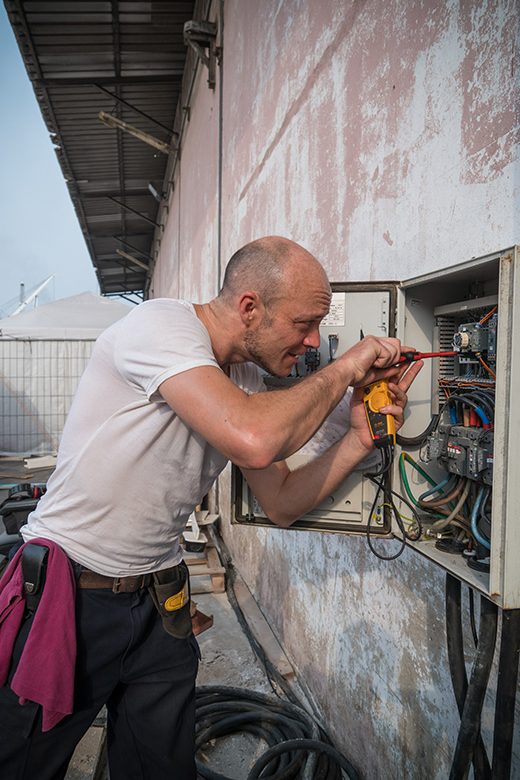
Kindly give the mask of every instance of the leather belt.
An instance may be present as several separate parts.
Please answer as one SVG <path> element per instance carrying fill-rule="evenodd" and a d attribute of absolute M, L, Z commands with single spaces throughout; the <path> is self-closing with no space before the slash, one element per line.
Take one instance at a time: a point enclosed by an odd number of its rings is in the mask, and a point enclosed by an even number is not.
<path fill-rule="evenodd" d="M 80 574 L 77 583 L 78 588 L 91 589 L 109 589 L 116 593 L 133 593 L 139 590 L 146 588 L 151 584 L 152 578 L 152 574 L 118 577 L 114 578 L 96 573 L 87 569 L 83 569 Z"/>

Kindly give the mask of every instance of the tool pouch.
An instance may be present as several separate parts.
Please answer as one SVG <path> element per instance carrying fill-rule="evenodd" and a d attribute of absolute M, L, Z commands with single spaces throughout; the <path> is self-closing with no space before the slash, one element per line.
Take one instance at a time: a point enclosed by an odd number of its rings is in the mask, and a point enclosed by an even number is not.
<path fill-rule="evenodd" d="M 189 573 L 187 565 L 183 561 L 176 566 L 152 574 L 152 583 L 148 590 L 161 617 L 165 631 L 176 638 L 181 639 L 188 638 L 192 633 L 192 625 L 190 613 L 190 600 Z"/>
<path fill-rule="evenodd" d="M 47 565 L 47 556 L 49 551 L 47 547 L 36 544 L 27 543 L 23 549 L 21 557 L 21 564 L 23 579 L 23 588 L 27 609 L 31 614 L 36 610 L 43 590 Z"/>

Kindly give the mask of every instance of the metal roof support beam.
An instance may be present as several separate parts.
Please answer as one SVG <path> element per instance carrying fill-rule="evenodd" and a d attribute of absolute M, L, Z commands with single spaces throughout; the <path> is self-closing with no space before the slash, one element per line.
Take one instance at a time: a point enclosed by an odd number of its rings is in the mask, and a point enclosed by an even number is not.
<path fill-rule="evenodd" d="M 106 89 L 100 84 L 94 84 L 95 87 L 110 97 L 148 120 L 157 126 L 169 133 L 170 136 L 174 135 L 178 136 L 178 133 L 155 119 L 143 111 L 139 109 L 122 98 Z"/>
<path fill-rule="evenodd" d="M 111 0 L 112 38 L 113 58 L 115 75 L 118 79 L 121 75 L 121 60 L 120 39 L 119 16 L 119 8 L 117 0 Z M 125 162 L 123 140 L 122 136 L 118 132 L 117 137 L 117 154 L 119 181 L 119 189 L 121 197 L 126 200 Z M 126 212 L 122 212 L 121 219 L 123 232 L 126 232 Z M 116 110 L 118 119 L 121 119 L 121 106 L 117 103 Z M 120 94 L 121 86 L 117 85 L 115 88 L 118 95 Z"/>
<path fill-rule="evenodd" d="M 159 223 L 138 211 L 129 206 L 123 202 L 109 195 L 105 196 L 118 205 L 143 219 L 156 227 L 161 227 Z M 119 249 L 115 251 L 120 251 Z"/>
<path fill-rule="evenodd" d="M 112 238 L 120 243 L 124 246 L 136 252 L 146 259 L 151 262 L 152 260 L 151 256 L 135 247 L 135 246 L 117 236 L 112 236 Z"/>
<path fill-rule="evenodd" d="M 100 111 L 98 117 L 101 122 L 112 129 L 118 129 L 128 133 L 164 154 L 168 155 L 170 150 L 170 145 L 161 141 L 150 134 L 146 133 L 123 121 L 103 111 Z"/>
<path fill-rule="evenodd" d="M 109 190 L 103 190 L 80 192 L 81 198 L 86 201 L 104 198 L 111 195 L 113 196 L 122 195 L 120 187 L 119 189 Z M 143 188 L 139 189 L 125 189 L 125 197 L 142 197 L 144 196 L 149 197 L 151 194 L 147 188 Z"/>
<path fill-rule="evenodd" d="M 147 265 L 131 255 L 120 249 L 116 249 L 116 253 L 136 266 L 143 269 L 148 272 L 149 268 Z"/>
<path fill-rule="evenodd" d="M 179 69 L 178 73 L 166 74 L 161 74 L 146 76 L 122 76 L 118 77 L 114 76 L 101 77 L 93 75 L 84 77 L 70 77 L 65 74 L 61 76 L 43 77 L 34 79 L 33 83 L 40 86 L 47 87 L 76 86 L 97 86 L 101 84 L 108 86 L 128 86 L 144 84 L 169 83 L 176 83 L 180 84 L 182 77 L 183 70 Z"/>
<path fill-rule="evenodd" d="M 136 304 L 137 302 L 129 297 L 128 295 L 125 295 L 119 292 L 118 296 L 128 301 L 129 303 Z M 131 293 L 135 295 L 142 301 L 144 297 L 142 292 L 134 292 L 136 293 Z"/>

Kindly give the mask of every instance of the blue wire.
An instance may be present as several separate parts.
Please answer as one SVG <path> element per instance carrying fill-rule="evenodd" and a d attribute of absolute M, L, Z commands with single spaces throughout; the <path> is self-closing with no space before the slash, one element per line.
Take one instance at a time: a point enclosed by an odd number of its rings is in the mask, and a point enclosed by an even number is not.
<path fill-rule="evenodd" d="M 439 483 L 428 490 L 424 493 L 420 495 L 418 500 L 421 501 L 433 494 L 437 492 L 441 492 L 444 487 L 449 483 L 453 475 L 449 474 L 446 478 Z"/>
<path fill-rule="evenodd" d="M 474 407 L 474 409 L 480 417 L 483 423 L 484 424 L 488 425 L 490 424 L 490 420 L 487 416 L 483 409 L 479 406 L 478 405 Z"/>
<path fill-rule="evenodd" d="M 471 512 L 471 531 L 476 540 L 484 547 L 488 550 L 492 549 L 490 543 L 479 531 L 477 525 L 477 519 L 480 507 L 485 491 L 485 487 L 481 487 L 478 493 Z"/>
<path fill-rule="evenodd" d="M 450 397 L 446 400 L 449 405 L 449 409 L 450 421 L 452 425 L 456 425 L 458 422 L 457 410 L 453 402 L 459 401 L 464 403 L 464 398 L 454 398 Z M 490 425 L 490 420 L 482 408 L 476 404 L 475 405 L 467 403 L 467 405 L 474 409 L 482 421 L 484 425 Z"/>

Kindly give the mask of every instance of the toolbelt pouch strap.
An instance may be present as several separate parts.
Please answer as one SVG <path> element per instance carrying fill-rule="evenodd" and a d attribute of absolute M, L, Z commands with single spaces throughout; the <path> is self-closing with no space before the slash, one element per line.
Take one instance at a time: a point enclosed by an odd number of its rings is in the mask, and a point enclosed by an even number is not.
<path fill-rule="evenodd" d="M 26 602 L 26 606 L 29 612 L 34 612 L 38 605 L 44 585 L 47 565 L 47 556 L 49 551 L 47 547 L 35 544 L 27 543 L 23 549 L 21 557 L 21 563 L 23 579 L 23 589 Z"/>
<path fill-rule="evenodd" d="M 183 561 L 176 566 L 152 574 L 152 582 L 149 591 L 156 608 L 160 614 L 165 631 L 178 639 L 188 638 L 192 633 L 192 626 L 190 612 L 190 600 L 189 573 L 187 565 Z"/>

